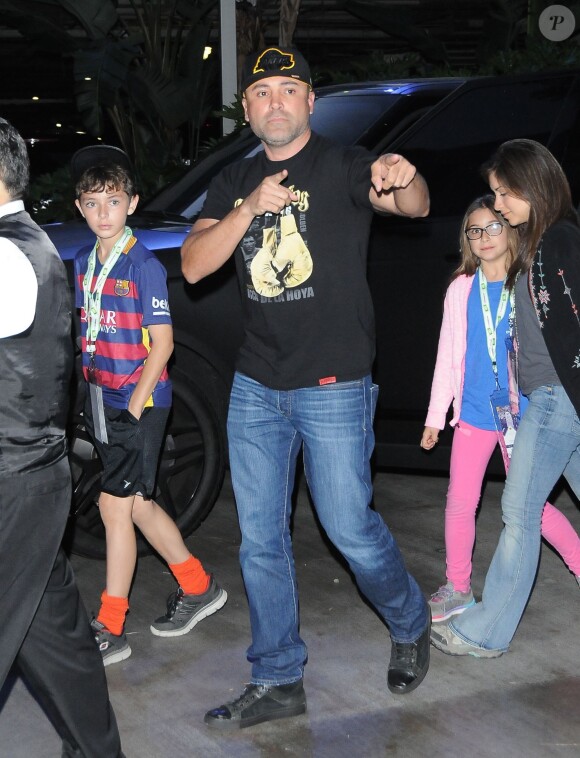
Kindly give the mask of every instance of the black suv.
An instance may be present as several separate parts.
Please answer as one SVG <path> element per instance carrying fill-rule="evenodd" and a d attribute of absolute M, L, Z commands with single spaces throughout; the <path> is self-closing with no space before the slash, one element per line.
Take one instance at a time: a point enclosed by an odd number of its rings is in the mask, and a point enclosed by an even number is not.
<path fill-rule="evenodd" d="M 533 138 L 550 147 L 568 174 L 576 204 L 580 199 L 580 71 L 571 70 L 537 75 L 372 82 L 326 87 L 318 90 L 312 128 L 345 144 L 361 144 L 376 153 L 399 152 L 416 165 L 429 184 L 432 210 L 425 220 L 376 216 L 369 247 L 368 276 L 376 312 L 377 352 L 374 376 L 381 388 L 376 420 L 376 464 L 381 467 L 444 471 L 448 468 L 450 435 L 445 435 L 437 449 L 427 454 L 419 448 L 434 366 L 444 293 L 449 275 L 458 262 L 459 223 L 470 200 L 488 190 L 479 175 L 479 167 L 502 141 L 518 137 Z M 241 301 L 232 261 L 197 285 L 188 285 L 181 276 L 179 248 L 201 209 L 210 179 L 226 164 L 253 154 L 262 147 L 248 129 L 224 141 L 224 145 L 144 206 L 132 218 L 132 226 L 140 240 L 157 254 L 167 270 L 176 346 L 171 371 L 175 389 L 174 407 L 160 472 L 158 499 L 176 520 L 185 535 L 197 527 L 210 510 L 220 490 L 227 459 L 225 424 L 228 394 L 236 351 L 241 339 Z M 91 555 L 104 554 L 103 533 L 95 503 L 100 467 L 77 415 L 71 457 L 75 486 L 73 549 Z M 85 223 L 76 222 L 45 227 L 68 266 L 77 250 L 91 238 Z"/>

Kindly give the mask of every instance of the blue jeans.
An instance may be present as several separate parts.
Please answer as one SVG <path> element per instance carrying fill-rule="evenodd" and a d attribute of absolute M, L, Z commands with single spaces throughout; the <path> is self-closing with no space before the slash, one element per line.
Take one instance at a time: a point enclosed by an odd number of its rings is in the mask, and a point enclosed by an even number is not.
<path fill-rule="evenodd" d="M 370 459 L 374 446 L 373 418 L 379 389 L 368 377 L 355 381 L 289 391 L 275 391 L 237 372 L 232 388 L 228 422 L 231 473 L 242 535 L 240 559 L 249 604 L 252 638 L 247 657 L 252 664 L 252 683 L 285 685 L 301 679 L 308 651 L 299 633 L 299 603 L 290 530 L 291 502 L 297 459 L 302 446 L 306 479 L 322 526 L 330 539 L 346 559 L 362 592 L 389 626 L 393 641 L 410 643 L 419 637 L 427 625 L 427 606 L 419 588 L 405 568 L 395 540 L 379 514 L 370 507 L 372 496 Z"/>
<path fill-rule="evenodd" d="M 451 629 L 464 641 L 484 649 L 507 650 L 516 630 L 530 595 L 539 562 L 542 511 L 552 489 L 563 473 L 578 498 L 580 495 L 580 422 L 570 400 L 562 386 L 542 386 L 532 392 L 517 433 L 502 500 L 504 528 L 487 574 L 481 602 L 467 610 L 450 624 Z"/>

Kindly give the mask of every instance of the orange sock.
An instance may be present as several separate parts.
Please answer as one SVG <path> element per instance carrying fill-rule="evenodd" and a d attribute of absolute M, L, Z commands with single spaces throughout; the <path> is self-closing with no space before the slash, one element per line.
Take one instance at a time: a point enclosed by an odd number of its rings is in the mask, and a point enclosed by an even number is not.
<path fill-rule="evenodd" d="M 192 594 L 197 595 L 202 594 L 207 591 L 210 583 L 210 578 L 203 568 L 202 564 L 198 559 L 191 555 L 186 561 L 178 564 L 169 564 L 170 569 L 185 594 L 188 595 Z"/>
<path fill-rule="evenodd" d="M 119 635 L 122 633 L 125 621 L 125 617 L 129 607 L 128 598 L 110 596 L 105 589 L 101 596 L 101 606 L 96 620 L 102 623 L 113 635 Z"/>

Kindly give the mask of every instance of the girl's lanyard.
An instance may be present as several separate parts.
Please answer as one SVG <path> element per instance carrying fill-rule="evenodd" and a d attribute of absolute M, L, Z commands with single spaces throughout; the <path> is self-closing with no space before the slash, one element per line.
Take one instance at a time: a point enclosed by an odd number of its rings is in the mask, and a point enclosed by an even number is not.
<path fill-rule="evenodd" d="M 83 286 L 84 308 L 87 322 L 86 343 L 86 349 L 90 356 L 91 365 L 94 366 L 95 361 L 96 343 L 101 325 L 101 298 L 105 283 L 120 256 L 127 248 L 132 238 L 132 230 L 126 226 L 124 232 L 111 251 L 98 274 L 93 290 L 91 292 L 91 286 L 96 266 L 96 259 L 99 243 L 97 242 L 89 256 L 87 270 L 83 280 Z"/>
<path fill-rule="evenodd" d="M 492 320 L 488 292 L 487 281 L 480 267 L 478 273 L 481 302 L 482 314 L 484 322 L 488 353 L 490 357 L 496 385 L 496 389 L 500 388 L 498 376 L 497 361 L 497 328 L 504 316 L 507 308 L 508 300 L 513 308 L 513 293 L 509 293 L 507 289 L 503 285 L 494 324 Z"/>
<path fill-rule="evenodd" d="M 494 324 L 491 317 L 486 277 L 479 268 L 479 281 L 482 312 L 485 328 L 488 352 L 490 357 L 494 374 L 496 389 L 490 395 L 491 410 L 496 428 L 506 471 L 508 470 L 517 428 L 519 424 L 519 412 L 511 407 L 508 389 L 500 389 L 497 365 L 497 344 L 496 337 L 497 329 L 505 314 L 509 300 L 513 313 L 514 303 L 513 289 L 510 293 L 503 284 Z"/>

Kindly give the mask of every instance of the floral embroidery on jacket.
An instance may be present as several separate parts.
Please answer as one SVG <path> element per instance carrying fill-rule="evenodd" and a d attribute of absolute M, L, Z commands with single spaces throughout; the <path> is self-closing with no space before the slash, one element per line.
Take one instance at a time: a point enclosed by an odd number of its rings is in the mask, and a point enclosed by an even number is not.
<path fill-rule="evenodd" d="M 565 295 L 570 299 L 572 312 L 573 312 L 577 322 L 580 326 L 580 320 L 578 312 L 578 308 L 572 297 L 571 288 L 567 285 L 564 277 L 564 273 L 563 269 L 559 269 L 557 273 L 561 277 L 564 286 L 563 293 Z"/>
<path fill-rule="evenodd" d="M 533 304 L 538 320 L 541 329 L 543 329 L 544 321 L 548 318 L 550 295 L 544 283 L 544 277 L 541 245 L 538 249 L 535 257 L 529 272 L 529 289 Z M 538 292 L 534 286 L 534 268 L 537 269 L 536 275 L 540 282 Z"/>
<path fill-rule="evenodd" d="M 545 276 L 543 268 L 542 251 L 542 247 L 540 244 L 529 272 L 529 289 L 532 301 L 538 320 L 541 329 L 543 329 L 545 323 L 548 319 L 548 314 L 550 310 L 551 295 L 545 284 Z M 560 277 L 563 286 L 562 295 L 568 298 L 571 310 L 578 325 L 580 326 L 580 317 L 578 307 L 573 298 L 571 287 L 566 282 L 564 269 L 558 269 L 556 273 Z M 575 369 L 580 369 L 580 349 L 574 359 L 571 367 Z M 534 285 L 534 280 L 540 281 L 537 290 Z"/>

